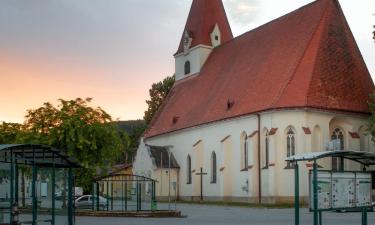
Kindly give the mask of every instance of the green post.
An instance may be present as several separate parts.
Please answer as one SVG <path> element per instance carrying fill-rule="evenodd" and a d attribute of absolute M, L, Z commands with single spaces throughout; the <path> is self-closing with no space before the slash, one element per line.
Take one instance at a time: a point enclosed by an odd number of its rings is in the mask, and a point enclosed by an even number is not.
<path fill-rule="evenodd" d="M 368 224 L 367 215 L 367 208 L 362 208 L 362 225 L 367 225 Z"/>
<path fill-rule="evenodd" d="M 139 190 L 138 179 L 137 177 L 136 186 L 136 197 L 137 207 L 137 211 L 139 211 L 139 207 L 140 209 L 139 204 Z"/>
<path fill-rule="evenodd" d="M 109 211 L 109 183 L 107 178 L 106 185 L 107 189 L 106 191 L 107 199 L 106 197 L 107 202 L 106 200 L 107 206 L 107 211 Z"/>
<path fill-rule="evenodd" d="M 314 225 L 318 225 L 318 191 L 317 193 L 318 185 L 318 177 L 317 172 L 318 174 L 317 168 L 317 164 L 316 160 L 314 160 L 313 167 L 313 205 L 314 221 Z"/>
<path fill-rule="evenodd" d="M 127 197 L 128 192 L 127 188 L 128 184 L 127 185 L 127 180 L 125 180 L 125 211 L 129 211 L 127 209 L 127 205 L 128 195 Z"/>
<path fill-rule="evenodd" d="M 73 225 L 73 175 L 72 170 L 70 167 L 68 170 L 68 225 Z"/>
<path fill-rule="evenodd" d="M 56 181 L 55 176 L 55 169 L 54 156 L 53 154 L 53 159 L 52 176 L 51 182 L 52 188 L 52 216 L 51 225 L 54 225 L 55 223 L 55 185 Z"/>
<path fill-rule="evenodd" d="M 10 212 L 10 223 L 8 224 L 12 224 L 13 220 L 13 215 L 12 215 L 14 199 L 13 200 L 14 194 L 14 163 L 14 159 L 12 151 L 11 153 L 11 160 L 10 177 L 10 198 L 9 202 Z"/>
<path fill-rule="evenodd" d="M 92 211 L 95 211 L 95 200 L 96 202 L 95 193 L 95 187 L 96 187 L 95 183 L 92 183 L 92 198 L 91 196 L 92 202 L 92 208 L 91 206 Z"/>
<path fill-rule="evenodd" d="M 99 184 L 100 183 L 96 182 L 96 203 L 97 211 L 100 211 L 99 198 L 100 193 L 99 190 Z"/>
<path fill-rule="evenodd" d="M 14 191 L 15 189 L 14 196 L 14 200 L 17 204 L 18 206 L 19 194 L 19 179 L 18 181 L 19 174 L 19 170 L 17 162 L 17 161 L 16 159 L 15 170 L 15 174 L 14 178 L 15 180 L 15 184 Z"/>
<path fill-rule="evenodd" d="M 299 225 L 300 223 L 300 219 L 299 196 L 299 166 L 297 160 L 295 163 L 295 196 L 295 204 L 294 202 L 295 210 L 295 225 Z"/>
<path fill-rule="evenodd" d="M 114 209 L 113 194 L 113 180 L 111 180 L 111 186 L 110 184 L 111 190 L 110 194 L 111 192 L 111 211 L 115 210 Z"/>
<path fill-rule="evenodd" d="M 37 166 L 36 168 L 35 160 L 34 160 L 32 172 L 32 225 L 37 225 L 36 220 L 37 222 L 37 209 L 38 205 L 36 189 L 37 171 Z"/>
<path fill-rule="evenodd" d="M 124 183 L 122 175 L 121 177 L 121 208 L 123 212 L 124 210 Z"/>

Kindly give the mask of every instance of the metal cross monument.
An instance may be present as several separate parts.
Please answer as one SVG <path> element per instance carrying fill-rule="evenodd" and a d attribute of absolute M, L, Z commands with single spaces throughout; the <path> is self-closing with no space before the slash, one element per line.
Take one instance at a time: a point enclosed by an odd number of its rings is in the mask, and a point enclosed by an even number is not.
<path fill-rule="evenodd" d="M 200 175 L 200 182 L 201 180 L 200 185 L 200 200 L 203 201 L 203 176 L 206 175 L 207 175 L 207 173 L 203 173 L 203 169 L 201 166 L 200 171 L 200 173 L 196 173 L 196 175 Z"/>

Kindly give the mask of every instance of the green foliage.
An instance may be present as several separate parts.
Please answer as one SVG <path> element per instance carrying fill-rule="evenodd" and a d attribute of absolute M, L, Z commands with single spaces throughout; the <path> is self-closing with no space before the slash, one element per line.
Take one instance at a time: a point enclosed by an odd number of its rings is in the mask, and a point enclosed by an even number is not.
<path fill-rule="evenodd" d="M 144 120 L 132 120 L 128 121 L 118 121 L 117 123 L 120 130 L 124 131 L 123 134 L 124 135 L 123 140 L 127 140 L 125 144 L 126 144 L 126 148 L 127 150 L 123 156 L 123 157 L 118 159 L 118 163 L 132 163 L 134 156 L 139 145 L 140 139 L 143 133 L 147 126 Z"/>
<path fill-rule="evenodd" d="M 88 106 L 92 99 L 83 99 L 78 98 L 74 100 L 68 100 L 59 99 L 59 105 L 55 106 L 50 103 L 44 103 L 42 107 L 27 111 L 26 120 L 23 125 L 5 124 L 0 125 L 0 143 L 35 143 L 49 145 L 62 150 L 79 161 L 83 168 L 76 171 L 76 184 L 83 187 L 85 190 L 89 190 L 91 186 L 91 179 L 96 176 L 97 171 L 106 172 L 126 150 L 126 147 L 130 145 L 130 141 L 126 133 L 118 129 L 117 124 L 112 121 L 111 116 L 99 107 L 95 108 Z"/>
<path fill-rule="evenodd" d="M 0 124 L 0 144 L 12 144 L 16 143 L 21 134 L 22 129 L 22 125 L 21 124 L 13 123 L 8 123 L 4 122 Z"/>
<path fill-rule="evenodd" d="M 166 78 L 162 81 L 157 83 L 154 83 L 149 91 L 150 99 L 151 100 L 146 100 L 148 107 L 147 111 L 145 111 L 144 115 L 144 119 L 148 125 L 150 123 L 153 117 L 160 107 L 170 91 L 175 81 L 175 76 L 171 76 Z"/>

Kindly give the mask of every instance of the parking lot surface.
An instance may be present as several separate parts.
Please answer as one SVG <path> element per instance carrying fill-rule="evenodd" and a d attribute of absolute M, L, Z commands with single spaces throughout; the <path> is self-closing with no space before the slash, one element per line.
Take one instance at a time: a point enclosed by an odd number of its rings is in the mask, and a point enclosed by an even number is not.
<path fill-rule="evenodd" d="M 76 217 L 76 225 L 161 225 L 182 225 L 186 224 L 195 225 L 205 225 L 209 224 L 216 225 L 240 225 L 244 224 L 255 225 L 290 225 L 294 224 L 294 209 L 265 209 L 240 207 L 222 206 L 203 205 L 195 204 L 177 204 L 177 209 L 182 211 L 182 214 L 187 216 L 184 218 L 108 218 L 86 217 Z M 332 225 L 354 225 L 361 224 L 361 213 L 344 213 L 328 212 L 323 214 L 323 224 Z M 308 225 L 312 224 L 312 214 L 306 209 L 302 209 L 301 214 L 301 225 Z M 370 212 L 368 215 L 368 225 L 375 225 L 375 213 Z M 166 208 L 165 203 L 161 208 Z M 175 208 L 173 204 L 171 208 Z"/>

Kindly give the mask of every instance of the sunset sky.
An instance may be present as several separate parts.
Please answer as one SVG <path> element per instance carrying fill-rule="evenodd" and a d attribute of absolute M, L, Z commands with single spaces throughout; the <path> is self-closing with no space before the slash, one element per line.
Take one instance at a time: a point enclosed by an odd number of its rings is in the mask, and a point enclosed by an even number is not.
<path fill-rule="evenodd" d="M 55 103 L 58 98 L 71 99 L 78 97 L 93 97 L 93 105 L 100 106 L 114 117 L 123 120 L 142 118 L 146 107 L 145 101 L 148 97 L 148 90 L 153 82 L 157 82 L 174 73 L 174 62 L 173 55 L 177 49 L 192 0 L 16 0 L 1 0 L 0 5 L 0 107 L 0 121 L 15 122 L 22 122 L 27 109 L 39 107 L 46 101 Z M 312 1 L 310 0 L 223 0 L 235 37 L 243 33 L 289 12 Z M 339 0 L 373 78 L 375 78 L 375 44 L 371 36 L 375 22 L 375 0 Z"/>

